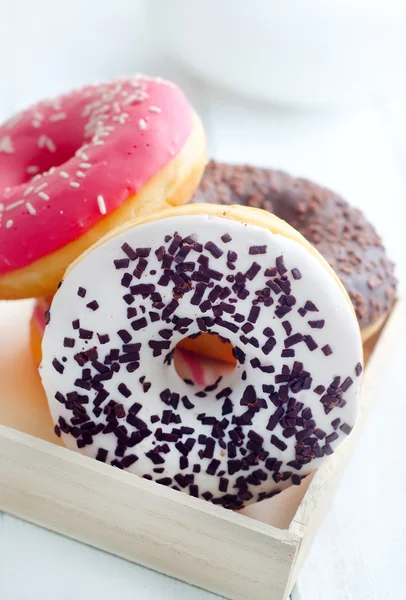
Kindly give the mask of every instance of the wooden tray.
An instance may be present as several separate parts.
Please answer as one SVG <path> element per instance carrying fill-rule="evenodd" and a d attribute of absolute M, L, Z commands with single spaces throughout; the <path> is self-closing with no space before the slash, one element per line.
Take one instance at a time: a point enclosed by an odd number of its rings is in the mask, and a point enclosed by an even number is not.
<path fill-rule="evenodd" d="M 368 364 L 364 378 L 361 415 L 351 435 L 317 472 L 306 478 L 301 486 L 293 486 L 275 497 L 253 506 L 238 514 L 111 467 L 57 445 L 43 392 L 29 348 L 28 325 L 31 302 L 0 303 L 0 509 L 42 526 L 235 600 L 285 600 L 292 589 L 305 556 L 362 429 L 368 408 L 381 394 L 380 379 L 397 348 L 398 332 L 406 326 L 406 298 L 398 301 L 384 329 L 364 348 Z"/>

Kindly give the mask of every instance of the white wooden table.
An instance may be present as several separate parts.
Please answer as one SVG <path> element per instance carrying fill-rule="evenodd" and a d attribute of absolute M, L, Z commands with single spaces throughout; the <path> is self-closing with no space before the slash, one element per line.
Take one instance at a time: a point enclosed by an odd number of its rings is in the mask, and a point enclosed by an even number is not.
<path fill-rule="evenodd" d="M 382 234 L 391 256 L 398 263 L 398 274 L 404 290 L 406 282 L 406 262 L 404 226 L 406 214 L 406 120 L 401 103 L 391 102 L 340 113 L 305 113 L 273 108 L 237 99 L 222 91 L 213 89 L 174 67 L 169 61 L 157 60 L 149 55 L 135 65 L 176 79 L 184 88 L 202 116 L 207 130 L 210 156 L 222 160 L 272 166 L 313 179 L 340 192 L 353 204 L 363 209 Z M 318 535 L 294 593 L 295 600 L 375 600 L 406 598 L 403 581 L 406 560 L 404 514 L 406 499 L 406 478 L 400 475 L 404 470 L 404 436 L 392 440 L 388 429 L 391 398 L 383 398 L 381 407 L 376 407 L 334 501 L 333 506 Z M 209 600 L 213 595 L 0 513 L 0 600 L 23 600 L 31 598 L 70 600 L 73 594 L 76 600 L 92 598 L 130 600 L 141 598 L 145 600 Z M 14 69 L 24 69 L 24 61 L 17 56 L 13 64 L 0 63 L 1 86 L 0 119 L 37 97 L 86 81 L 87 72 L 72 69 L 51 79 L 21 81 Z M 387 450 L 380 480 L 374 476 L 373 461 L 379 459 L 374 441 L 378 434 Z M 396 399 L 396 420 L 406 419 L 406 403 Z M 106 75 L 115 74 L 118 70 L 107 65 Z M 17 8 L 10 7 L 12 18 L 17 19 Z M 0 45 L 0 54 L 3 58 L 6 50 Z M 0 17 L 0 34 L 4 22 Z M 383 406 L 387 416 L 382 419 Z"/>

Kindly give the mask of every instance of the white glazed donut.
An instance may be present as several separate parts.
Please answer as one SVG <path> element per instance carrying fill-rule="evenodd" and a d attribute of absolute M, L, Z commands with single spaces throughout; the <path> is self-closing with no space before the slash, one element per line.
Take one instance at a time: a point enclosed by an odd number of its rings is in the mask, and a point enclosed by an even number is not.
<path fill-rule="evenodd" d="M 167 211 L 135 221 L 112 233 L 80 258 L 69 270 L 52 303 L 43 342 L 42 378 L 56 429 L 68 447 L 144 477 L 235 510 L 270 496 L 290 483 L 297 484 L 337 447 L 352 429 L 357 413 L 363 357 L 359 329 L 349 299 L 336 276 L 316 251 L 296 231 L 272 215 L 252 208 L 195 205 Z M 171 360 L 178 341 L 204 331 L 221 336 L 232 342 L 237 363 L 235 370 L 204 389 L 180 379 Z"/>

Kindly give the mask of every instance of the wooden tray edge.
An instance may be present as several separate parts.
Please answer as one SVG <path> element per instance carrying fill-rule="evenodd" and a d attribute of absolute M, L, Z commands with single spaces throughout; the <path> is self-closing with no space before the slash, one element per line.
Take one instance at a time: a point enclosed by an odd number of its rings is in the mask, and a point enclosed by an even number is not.
<path fill-rule="evenodd" d="M 299 544 L 298 536 L 199 500 L 110 467 L 84 456 L 12 429 L 0 425 L 0 507 L 10 513 L 52 530 L 230 598 L 240 600 L 256 597 L 260 600 L 280 600 L 283 596 Z"/>
<path fill-rule="evenodd" d="M 406 322 L 406 296 L 399 296 L 381 332 L 367 364 L 364 375 L 360 413 L 356 425 L 348 439 L 315 473 L 306 494 L 299 506 L 288 530 L 301 538 L 300 546 L 291 575 L 289 585 L 289 591 L 292 589 L 318 528 L 328 509 L 332 497 L 339 484 L 351 457 L 354 448 L 361 436 L 370 411 L 380 395 L 380 374 L 385 371 L 385 366 L 390 364 L 392 354 L 396 351 L 399 327 L 400 323 Z"/>

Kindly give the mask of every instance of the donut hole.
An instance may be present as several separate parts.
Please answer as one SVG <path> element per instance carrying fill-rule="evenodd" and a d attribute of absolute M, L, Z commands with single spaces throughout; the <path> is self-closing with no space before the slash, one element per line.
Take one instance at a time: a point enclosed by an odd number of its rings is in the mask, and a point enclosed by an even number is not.
<path fill-rule="evenodd" d="M 66 163 L 72 158 L 74 157 L 81 144 L 75 143 L 70 143 L 63 146 L 58 146 L 55 152 L 51 152 L 46 148 L 42 149 L 34 156 L 29 159 L 23 171 L 23 180 L 14 182 L 15 184 L 26 183 L 32 180 L 35 176 L 47 174 L 51 168 L 57 168 Z"/>
<path fill-rule="evenodd" d="M 176 346 L 174 354 L 174 364 L 177 374 L 187 383 L 195 385 L 203 388 L 214 384 L 219 378 L 230 374 L 236 369 L 236 360 L 233 354 L 233 345 L 226 339 L 217 334 L 201 333 L 180 340 Z"/>

